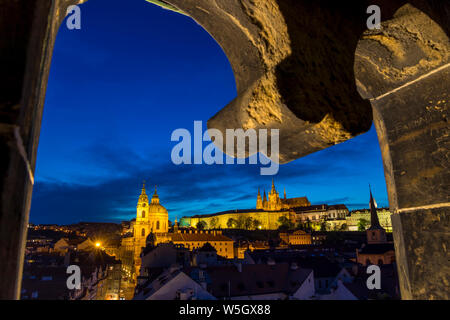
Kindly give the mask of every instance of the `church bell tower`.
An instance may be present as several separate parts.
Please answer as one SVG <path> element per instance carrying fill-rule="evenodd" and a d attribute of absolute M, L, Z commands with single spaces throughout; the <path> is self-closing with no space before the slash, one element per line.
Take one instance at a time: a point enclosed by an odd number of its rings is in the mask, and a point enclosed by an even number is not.
<path fill-rule="evenodd" d="M 370 206 L 371 222 L 371 226 L 366 231 L 367 239 L 367 243 L 370 244 L 386 243 L 387 242 L 386 233 L 385 229 L 381 226 L 379 221 L 375 203 L 375 201 L 372 195 L 371 190 L 370 192 Z"/>

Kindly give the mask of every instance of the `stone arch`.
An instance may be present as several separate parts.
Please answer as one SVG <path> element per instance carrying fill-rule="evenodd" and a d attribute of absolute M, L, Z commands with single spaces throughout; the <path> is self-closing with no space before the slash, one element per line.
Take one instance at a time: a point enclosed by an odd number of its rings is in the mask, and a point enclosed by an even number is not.
<path fill-rule="evenodd" d="M 448 105 L 447 91 L 443 86 L 448 78 L 448 71 L 444 64 L 422 74 L 416 72 L 406 83 L 395 82 L 392 87 L 374 73 L 370 65 L 354 61 L 354 54 L 365 29 L 366 8 L 374 3 L 382 7 L 382 20 L 407 24 L 397 15 L 398 9 L 409 3 L 429 17 L 449 36 L 449 2 L 433 0 L 355 0 L 342 3 L 335 1 L 279 0 L 165 0 L 158 2 L 172 5 L 194 19 L 208 31 L 222 47 L 232 65 L 237 87 L 237 98 L 208 121 L 208 126 L 223 130 L 227 128 L 280 128 L 280 162 L 284 163 L 346 140 L 369 129 L 373 114 L 382 150 L 391 207 L 398 212 L 394 217 L 394 234 L 403 298 L 449 298 L 440 277 L 449 274 L 448 268 L 436 269 L 442 259 L 442 245 L 448 238 L 449 220 L 448 209 L 448 142 L 441 121 L 447 121 L 445 109 Z M 0 195 L 0 278 L 5 279 L 0 292 L 0 298 L 19 298 L 23 259 L 42 111 L 54 41 L 68 6 L 85 2 L 81 0 L 54 0 L 18 1 L 0 0 L 0 49 L 0 67 L 6 71 L 0 82 Z M 418 167 L 417 148 L 399 147 L 402 143 L 412 144 L 422 140 L 423 168 Z M 379 99 L 381 95 L 397 89 L 398 95 L 416 88 L 416 101 L 392 94 Z M 429 92 L 442 102 L 425 103 L 418 87 Z M 414 129 L 407 126 L 409 120 L 401 117 L 409 112 L 417 116 Z M 420 114 L 426 107 L 441 108 L 445 111 Z M 417 247 L 423 261 L 418 265 L 412 252 Z M 429 27 L 421 23 L 419 32 Z M 408 190 L 408 182 L 414 182 L 412 190 Z M 415 85 L 401 87 L 413 80 Z M 435 39 L 434 27 L 429 38 Z M 402 10 L 401 15 L 409 16 L 409 12 Z M 407 128 L 405 132 L 397 132 L 403 126 Z M 436 43 L 425 43 L 429 49 Z M 410 109 L 403 108 L 406 103 L 412 105 Z M 408 38 L 407 31 L 399 36 Z M 425 145 L 424 137 L 432 142 Z M 417 168 L 417 176 L 410 176 Z M 416 226 L 420 219 L 424 226 Z M 428 274 L 420 280 L 425 270 Z M 410 162 L 411 155 L 417 162 Z M 356 81 L 353 72 L 355 63 Z M 431 232 L 439 235 L 438 240 Z"/>

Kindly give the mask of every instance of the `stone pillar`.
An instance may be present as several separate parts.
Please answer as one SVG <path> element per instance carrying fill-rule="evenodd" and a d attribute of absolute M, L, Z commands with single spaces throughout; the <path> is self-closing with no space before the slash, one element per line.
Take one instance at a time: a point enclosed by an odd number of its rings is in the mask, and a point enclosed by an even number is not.
<path fill-rule="evenodd" d="M 360 92 L 362 96 L 370 99 L 373 109 L 373 115 L 382 154 L 393 226 L 394 241 L 402 299 L 449 299 L 450 257 L 447 246 L 450 242 L 449 163 L 450 139 L 449 141 L 450 73 L 449 53 L 450 49 L 449 38 L 443 30 L 425 14 L 411 6 L 407 5 L 401 8 L 391 21 L 385 22 L 381 31 L 369 31 L 364 34 L 356 54 L 355 71 Z"/>
<path fill-rule="evenodd" d="M 0 276 L 1 282 L 0 299 L 18 299 L 20 295 L 21 282 L 29 212 L 31 201 L 34 171 L 44 100 L 53 46 L 58 28 L 65 15 L 65 9 L 70 0 L 54 0 L 18 1 L 0 0 L 0 70 L 5 71 L 0 79 L 0 223 Z"/>
<path fill-rule="evenodd" d="M 19 134 L 19 127 L 12 125 L 2 123 L 0 126 L 0 175 L 1 179 L 0 184 L 1 199 L 0 204 L 0 279 L 2 279 L 2 288 L 0 291 L 0 299 L 8 299 L 19 298 L 21 282 L 21 278 L 24 255 L 24 249 L 26 240 L 28 219 L 28 214 L 30 206 L 32 187 L 32 183 L 27 166 L 28 160 L 24 158 L 23 147 Z"/>
<path fill-rule="evenodd" d="M 450 102 L 450 64 L 446 67 L 404 88 L 373 101 L 374 118 L 382 151 L 391 209 L 394 213 L 392 218 L 395 248 L 402 299 L 449 299 L 450 259 L 449 251 L 450 235 L 449 180 L 450 182 L 449 159 L 450 142 L 448 121 Z"/>

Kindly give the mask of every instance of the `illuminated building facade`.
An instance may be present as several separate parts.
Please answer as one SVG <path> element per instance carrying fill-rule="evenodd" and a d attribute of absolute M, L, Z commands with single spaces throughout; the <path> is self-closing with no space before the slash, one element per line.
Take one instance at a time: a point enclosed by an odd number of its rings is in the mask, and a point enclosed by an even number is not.
<path fill-rule="evenodd" d="M 287 198 L 285 189 L 283 198 L 280 197 L 278 192 L 275 187 L 273 180 L 270 192 L 266 195 L 265 189 L 263 192 L 263 196 L 261 196 L 260 190 L 258 190 L 256 202 L 256 209 L 233 210 L 221 212 L 213 214 L 201 215 L 195 215 L 191 217 L 183 217 L 180 224 L 187 227 L 191 226 L 196 227 L 199 222 L 204 223 L 204 229 L 222 229 L 239 227 L 239 222 L 250 219 L 254 222 L 246 229 L 258 229 L 273 230 L 279 228 L 279 217 L 285 217 L 290 220 L 293 220 L 291 209 L 301 207 L 307 207 L 312 205 L 306 197 Z"/>
<path fill-rule="evenodd" d="M 159 198 L 156 188 L 150 202 L 146 193 L 145 184 L 143 185 L 136 209 L 136 220 L 131 222 L 131 232 L 122 237 L 121 246 L 119 249 L 121 261 L 124 263 L 124 273 L 132 279 L 136 279 L 141 267 L 141 255 L 142 249 L 146 247 L 149 237 L 155 246 L 161 243 L 167 243 L 171 242 L 177 245 L 181 245 L 191 250 L 198 249 L 208 242 L 217 250 L 217 254 L 230 259 L 234 258 L 233 240 L 223 235 L 221 231 L 205 232 L 194 230 L 180 231 L 176 220 L 173 232 L 169 232 L 168 210 L 160 204 Z"/>
<path fill-rule="evenodd" d="M 307 233 L 306 232 L 301 230 L 298 230 L 292 233 L 280 233 L 279 236 L 281 240 L 287 244 L 292 245 L 311 245 L 312 241 L 311 238 L 311 234 Z"/>

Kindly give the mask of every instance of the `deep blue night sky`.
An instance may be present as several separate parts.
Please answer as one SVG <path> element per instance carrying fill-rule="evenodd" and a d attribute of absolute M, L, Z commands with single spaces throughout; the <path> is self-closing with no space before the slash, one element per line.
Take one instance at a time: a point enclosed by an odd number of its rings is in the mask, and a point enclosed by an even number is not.
<path fill-rule="evenodd" d="M 204 29 L 188 17 L 167 11 L 141 0 L 108 0 L 92 0 L 80 6 L 82 15 L 81 30 L 68 30 L 64 21 L 56 41 L 47 93 L 40 139 L 30 221 L 34 223 L 75 223 L 81 221 L 119 221 L 133 218 L 142 180 L 147 180 L 149 194 L 152 185 L 157 184 L 161 202 L 169 211 L 169 218 L 241 208 L 254 208 L 258 187 L 269 189 L 272 177 L 259 175 L 259 166 L 239 165 L 191 165 L 175 166 L 170 159 L 171 150 L 176 143 L 170 141 L 171 133 L 178 128 L 186 128 L 192 131 L 194 120 L 206 121 L 235 97 L 236 91 L 232 70 L 223 51 Z M 368 207 L 368 183 L 370 183 L 379 206 L 388 206 L 381 156 L 375 130 L 349 141 L 282 166 L 275 180 L 279 193 L 286 187 L 288 197 L 307 196 L 312 203 L 346 204 L 350 209 Z"/>

